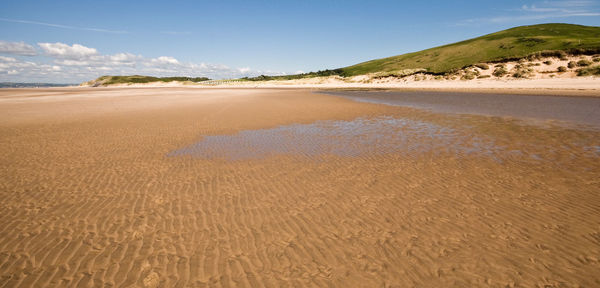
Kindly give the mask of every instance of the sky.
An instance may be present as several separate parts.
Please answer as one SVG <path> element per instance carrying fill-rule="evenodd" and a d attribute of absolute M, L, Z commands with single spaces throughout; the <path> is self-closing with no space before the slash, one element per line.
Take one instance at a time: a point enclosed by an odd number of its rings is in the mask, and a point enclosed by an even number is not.
<path fill-rule="evenodd" d="M 516 26 L 546 23 L 567 23 L 600 26 L 600 0 L 513 1 L 509 0 L 449 1 L 340 1 L 336 0 L 262 1 L 100 1 L 23 0 L 15 1 L 0 0 L 0 82 L 80 83 L 104 75 L 133 75 L 208 77 L 212 79 L 236 78 L 245 76 L 290 74 L 344 67 L 365 61 L 417 51 L 480 36 Z"/>

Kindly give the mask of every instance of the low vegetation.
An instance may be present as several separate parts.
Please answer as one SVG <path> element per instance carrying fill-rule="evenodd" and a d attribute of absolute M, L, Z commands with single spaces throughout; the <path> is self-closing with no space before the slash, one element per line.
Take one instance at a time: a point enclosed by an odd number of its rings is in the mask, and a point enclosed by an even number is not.
<path fill-rule="evenodd" d="M 584 60 L 580 60 L 577 62 L 577 66 L 581 67 L 585 67 L 590 66 L 593 62 L 588 60 L 582 59 Z"/>
<path fill-rule="evenodd" d="M 475 64 L 474 66 L 483 70 L 487 70 L 489 69 L 489 65 L 488 65 L 484 63 L 478 63 L 480 64 Z"/>
<path fill-rule="evenodd" d="M 378 79 L 390 77 L 400 78 L 426 72 L 424 69 L 405 69 L 403 70 L 395 71 L 383 72 L 375 73 L 372 78 L 374 79 Z"/>
<path fill-rule="evenodd" d="M 464 80 L 471 80 L 476 78 L 481 75 L 480 74 L 479 70 L 475 69 L 471 70 L 466 70 L 462 76 L 461 79 Z"/>
<path fill-rule="evenodd" d="M 92 81 L 87 83 L 93 86 L 102 86 L 118 84 L 130 84 L 132 83 L 137 84 L 141 83 L 164 82 L 170 82 L 177 81 L 184 82 L 188 81 L 193 82 L 200 82 L 210 80 L 209 78 L 205 77 L 157 77 L 137 75 L 132 75 L 130 76 L 102 76 Z"/>
<path fill-rule="evenodd" d="M 532 72 L 534 70 L 528 67 L 516 65 L 518 66 L 515 67 L 516 71 L 511 75 L 515 78 L 528 78 L 530 77 Z"/>
<path fill-rule="evenodd" d="M 579 69 L 575 72 L 577 72 L 577 76 L 596 76 L 600 75 L 600 65 L 595 65 L 597 66 L 593 66 Z"/>
<path fill-rule="evenodd" d="M 316 77 L 339 76 L 345 76 L 343 69 L 336 69 L 332 70 L 325 70 L 300 74 L 291 75 L 271 76 L 262 75 L 254 77 L 245 77 L 240 79 L 250 81 L 256 81 L 279 80 L 291 80 L 309 78 Z"/>
<path fill-rule="evenodd" d="M 493 75 L 496 77 L 501 77 L 509 73 L 508 72 L 505 66 L 503 65 L 496 65 L 496 67 L 492 74 Z"/>

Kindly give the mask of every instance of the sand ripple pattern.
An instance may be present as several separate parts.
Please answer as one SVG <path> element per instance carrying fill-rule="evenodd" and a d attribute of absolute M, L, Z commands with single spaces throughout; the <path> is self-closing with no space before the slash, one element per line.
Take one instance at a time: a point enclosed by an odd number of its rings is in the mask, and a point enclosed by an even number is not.
<path fill-rule="evenodd" d="M 498 118 L 441 115 L 396 107 L 355 102 L 331 96 L 291 90 L 101 89 L 68 89 L 64 98 L 57 89 L 50 89 L 45 100 L 0 101 L 0 265 L 0 287 L 600 287 L 600 189 L 599 132 L 522 125 Z M 174 158 L 165 155 L 182 147 L 188 147 Z M 233 147 L 241 147 L 239 154 L 230 152 Z M 33 90 L 28 93 L 44 94 L 44 90 Z"/>

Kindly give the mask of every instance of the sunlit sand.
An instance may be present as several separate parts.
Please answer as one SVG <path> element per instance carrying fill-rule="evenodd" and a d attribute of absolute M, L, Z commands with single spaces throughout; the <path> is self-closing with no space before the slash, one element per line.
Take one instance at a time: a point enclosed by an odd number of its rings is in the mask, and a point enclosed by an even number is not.
<path fill-rule="evenodd" d="M 386 287 L 392 286 L 467 287 L 487 285 L 503 287 L 570 286 L 597 287 L 600 261 L 600 128 L 593 123 L 564 123 L 543 117 L 533 122 L 514 115 L 474 115 L 353 101 L 345 96 L 290 89 L 202 89 L 180 88 L 75 88 L 0 90 L 0 209 L 0 287 L 76 286 L 127 287 L 268 287 L 297 286 Z"/>

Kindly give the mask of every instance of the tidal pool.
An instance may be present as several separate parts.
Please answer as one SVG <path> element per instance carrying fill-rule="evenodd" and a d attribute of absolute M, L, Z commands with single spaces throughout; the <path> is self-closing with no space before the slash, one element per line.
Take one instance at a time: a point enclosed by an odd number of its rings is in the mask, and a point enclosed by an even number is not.
<path fill-rule="evenodd" d="M 389 117 L 379 117 L 370 119 L 360 118 L 350 121 L 320 121 L 310 124 L 292 124 L 269 129 L 247 130 L 231 135 L 216 135 L 206 136 L 196 143 L 171 152 L 167 156 L 178 156 L 187 155 L 204 158 L 222 158 L 230 160 L 261 158 L 276 155 L 290 154 L 311 157 L 322 155 L 351 156 L 358 156 L 369 154 L 402 153 L 412 154 L 432 152 L 450 152 L 460 154 L 478 153 L 493 154 L 498 147 L 494 146 L 492 142 L 475 137 L 463 135 L 450 128 L 422 121 Z"/>
<path fill-rule="evenodd" d="M 589 128 L 600 129 L 600 98 L 594 97 L 555 96 L 545 95 L 525 95 L 478 93 L 430 91 L 329 91 L 321 93 L 345 97 L 356 101 L 408 107 L 431 110 L 435 112 L 465 114 L 473 114 L 504 117 L 511 117 L 523 119 L 552 120 L 589 126 Z"/>

